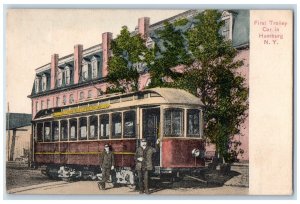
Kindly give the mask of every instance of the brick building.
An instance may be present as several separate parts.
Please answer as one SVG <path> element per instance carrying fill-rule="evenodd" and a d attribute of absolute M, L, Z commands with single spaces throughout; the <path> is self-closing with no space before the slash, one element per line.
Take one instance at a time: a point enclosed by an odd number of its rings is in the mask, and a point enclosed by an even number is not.
<path fill-rule="evenodd" d="M 39 111 L 47 109 L 54 109 L 58 107 L 62 107 L 72 105 L 86 101 L 96 99 L 106 93 L 107 86 L 106 77 L 108 73 L 108 59 L 111 54 L 110 47 L 110 43 L 113 38 L 113 33 L 102 33 L 102 43 L 85 49 L 82 44 L 78 44 L 74 45 L 73 53 L 69 55 L 60 57 L 57 53 L 51 55 L 51 62 L 36 69 L 36 74 L 32 92 L 29 97 L 32 101 L 32 118 L 35 118 Z M 244 59 L 244 66 L 240 68 L 240 72 L 246 77 L 248 86 L 249 56 L 249 11 L 243 10 L 231 10 L 229 11 L 223 11 L 222 20 L 225 20 L 225 26 L 220 32 L 228 39 L 232 40 L 233 45 L 238 51 L 237 59 Z M 140 33 L 146 40 L 146 46 L 153 46 L 153 42 L 159 46 L 161 43 L 156 33 L 156 31 L 163 27 L 165 21 L 174 22 L 182 18 L 188 18 L 188 24 L 180 29 L 186 29 L 193 26 L 195 21 L 194 16 L 203 11 L 199 10 L 190 10 L 185 12 L 161 21 L 154 24 L 150 24 L 150 18 L 144 17 L 138 19 L 138 24 L 133 34 Z M 238 136 L 243 148 L 245 152 L 241 159 L 248 160 L 248 118 L 242 128 L 242 136 Z M 147 70 L 140 70 L 139 87 L 140 90 L 144 89 L 150 81 L 150 76 Z M 208 147 L 209 150 L 214 147 Z"/>

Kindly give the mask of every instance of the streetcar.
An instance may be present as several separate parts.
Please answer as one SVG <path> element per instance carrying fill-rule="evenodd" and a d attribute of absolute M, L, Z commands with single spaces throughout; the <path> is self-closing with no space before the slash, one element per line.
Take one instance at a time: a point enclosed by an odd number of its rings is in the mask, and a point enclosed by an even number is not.
<path fill-rule="evenodd" d="M 44 173 L 50 177 L 66 179 L 74 178 L 93 179 L 101 175 L 99 156 L 104 149 L 104 144 L 109 144 L 115 156 L 115 182 L 123 184 L 134 184 L 135 165 L 134 156 L 136 149 L 143 138 L 147 140 L 149 145 L 154 146 L 159 138 L 158 150 L 153 157 L 154 174 L 159 176 L 170 175 L 177 177 L 193 171 L 201 170 L 205 165 L 204 155 L 205 151 L 205 143 L 203 137 L 203 105 L 200 99 L 184 90 L 171 88 L 154 88 L 135 92 L 120 94 L 108 94 L 97 98 L 97 99 L 71 105 L 40 110 L 32 121 L 33 138 L 32 143 L 33 162 L 36 167 L 42 167 Z"/>

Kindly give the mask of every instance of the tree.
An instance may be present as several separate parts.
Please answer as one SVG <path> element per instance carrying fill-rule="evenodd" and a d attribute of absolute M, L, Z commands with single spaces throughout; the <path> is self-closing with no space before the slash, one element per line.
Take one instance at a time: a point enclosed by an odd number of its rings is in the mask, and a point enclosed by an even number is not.
<path fill-rule="evenodd" d="M 171 69 L 178 65 L 188 65 L 191 61 L 190 56 L 186 45 L 186 40 L 183 33 L 180 29 L 176 28 L 176 26 L 179 27 L 184 23 L 187 23 L 183 20 L 179 20 L 172 24 L 168 22 L 164 22 L 164 27 L 156 32 L 157 33 L 161 45 L 155 44 L 154 51 L 155 57 L 151 63 L 149 63 L 149 70 L 151 78 L 151 82 L 148 88 L 157 87 L 167 87 L 171 86 L 170 81 L 180 78 L 182 74 Z"/>
<path fill-rule="evenodd" d="M 219 31 L 225 23 L 221 20 L 221 12 L 214 10 L 208 10 L 201 13 L 196 17 L 197 21 L 192 29 L 188 30 L 186 34 L 189 42 L 189 48 L 193 56 L 194 62 L 186 71 L 183 77 L 177 80 L 174 85 L 179 88 L 184 88 L 195 95 L 199 96 L 204 104 L 204 119 L 205 123 L 204 134 L 210 142 L 214 143 L 219 156 L 227 162 L 233 161 L 242 150 L 237 147 L 242 143 L 234 140 L 234 135 L 240 134 L 240 127 L 247 116 L 246 111 L 248 108 L 248 89 L 245 85 L 245 79 L 237 73 L 237 69 L 243 65 L 243 61 L 234 59 L 237 55 L 237 50 L 233 48 L 231 42 L 223 38 Z"/>
<path fill-rule="evenodd" d="M 237 50 L 233 48 L 231 42 L 224 39 L 220 32 L 224 23 L 221 19 L 221 13 L 216 10 L 208 10 L 197 15 L 194 22 L 194 27 L 182 29 L 177 28 L 191 23 L 186 19 L 182 19 L 174 23 L 165 23 L 164 27 L 156 32 L 162 45 L 156 44 L 153 49 L 147 49 L 145 42 L 140 35 L 131 35 L 127 28 L 123 27 L 120 34 L 116 39 L 112 41 L 112 49 L 113 55 L 108 61 L 109 68 L 108 81 L 112 84 L 109 88 L 109 92 L 119 91 L 124 92 L 138 90 L 138 82 L 139 74 L 136 65 L 141 64 L 149 69 L 151 80 L 149 87 L 174 87 L 186 90 L 195 95 L 200 97 L 204 105 L 204 122 L 205 120 L 204 136 L 212 143 L 216 144 L 216 149 L 220 156 L 228 162 L 233 161 L 242 150 L 239 149 L 240 141 L 234 141 L 234 135 L 240 134 L 240 128 L 247 116 L 246 111 L 248 108 L 248 89 L 245 85 L 245 80 L 237 71 L 244 63 L 240 60 L 236 60 Z M 184 65 L 186 70 L 182 73 L 176 73 L 172 68 L 178 65 Z"/>
<path fill-rule="evenodd" d="M 150 52 L 145 45 L 144 39 L 139 35 L 133 35 L 129 32 L 127 27 L 123 26 L 119 36 L 115 39 L 111 41 L 111 50 L 113 54 L 109 59 L 108 64 L 108 68 L 109 72 L 107 78 L 109 85 L 107 92 L 110 93 L 115 92 L 119 92 L 138 91 L 138 85 L 139 73 L 137 69 L 137 64 L 142 63 L 147 63 L 149 56 L 152 56 L 148 53 Z"/>

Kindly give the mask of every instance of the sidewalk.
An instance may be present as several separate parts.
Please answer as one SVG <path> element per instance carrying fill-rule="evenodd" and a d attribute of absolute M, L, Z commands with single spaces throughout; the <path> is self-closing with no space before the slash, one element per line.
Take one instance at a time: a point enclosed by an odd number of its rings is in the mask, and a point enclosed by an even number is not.
<path fill-rule="evenodd" d="M 227 186 L 244 187 L 249 187 L 249 164 L 247 163 L 234 163 L 231 167 L 231 171 L 235 171 L 241 174 L 232 178 L 226 182 L 225 183 L 224 185 Z"/>

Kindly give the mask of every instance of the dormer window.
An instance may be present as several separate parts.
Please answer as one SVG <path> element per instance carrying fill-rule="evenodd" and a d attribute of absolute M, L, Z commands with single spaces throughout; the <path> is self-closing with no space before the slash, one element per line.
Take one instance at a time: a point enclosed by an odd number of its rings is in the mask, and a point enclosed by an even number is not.
<path fill-rule="evenodd" d="M 58 69 L 57 74 L 57 86 L 60 87 L 62 86 L 62 70 L 60 69 Z"/>
<path fill-rule="evenodd" d="M 88 62 L 86 62 L 85 59 L 82 63 L 82 71 L 81 75 L 82 81 L 87 81 L 88 79 Z"/>
<path fill-rule="evenodd" d="M 223 12 L 221 18 L 223 22 L 224 20 L 224 25 L 221 29 L 222 34 L 225 40 L 232 40 L 232 33 L 233 21 L 233 17 L 232 13 L 228 12 L 229 11 L 225 11 Z"/>
<path fill-rule="evenodd" d="M 40 90 L 39 88 L 40 86 L 40 77 L 37 76 L 35 79 L 35 91 L 37 94 Z"/>
<path fill-rule="evenodd" d="M 68 85 L 70 84 L 70 69 L 67 65 L 65 68 L 65 84 Z"/>
<path fill-rule="evenodd" d="M 42 91 L 46 91 L 47 87 L 47 76 L 44 74 L 43 73 L 42 80 Z"/>
<path fill-rule="evenodd" d="M 97 78 L 98 74 L 98 62 L 96 58 L 94 57 L 93 57 L 91 62 L 92 68 L 92 76 L 93 80 L 95 78 Z"/>

